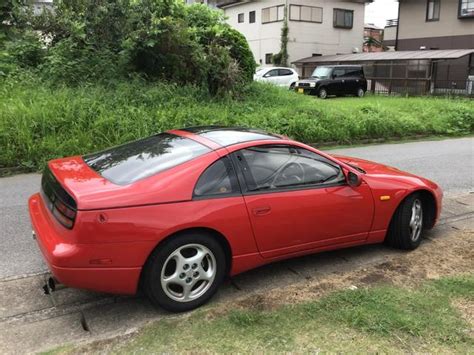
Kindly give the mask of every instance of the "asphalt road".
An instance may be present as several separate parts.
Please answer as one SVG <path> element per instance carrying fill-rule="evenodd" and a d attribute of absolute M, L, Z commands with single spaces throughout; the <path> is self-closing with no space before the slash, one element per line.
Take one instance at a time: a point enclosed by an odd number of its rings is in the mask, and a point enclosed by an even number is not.
<path fill-rule="evenodd" d="M 362 147 L 334 150 L 330 152 L 368 159 L 394 166 L 402 170 L 424 176 L 438 183 L 444 190 L 446 195 L 456 195 L 474 191 L 474 137 L 436 141 L 427 141 L 397 144 L 374 145 Z M 27 200 L 30 195 L 39 190 L 40 174 L 26 174 L 10 177 L 0 178 L 0 280 L 2 279 L 41 272 L 47 270 L 35 241 L 31 238 L 31 229 L 27 209 Z"/>

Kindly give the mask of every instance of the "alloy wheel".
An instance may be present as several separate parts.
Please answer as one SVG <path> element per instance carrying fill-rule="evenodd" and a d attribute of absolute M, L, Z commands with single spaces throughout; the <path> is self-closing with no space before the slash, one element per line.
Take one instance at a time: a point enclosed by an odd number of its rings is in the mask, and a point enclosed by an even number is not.
<path fill-rule="evenodd" d="M 412 211 L 410 220 L 409 224 L 410 230 L 410 236 L 412 241 L 415 242 L 420 238 L 421 233 L 423 225 L 423 217 L 422 204 L 420 200 L 416 198 L 413 202 L 412 207 Z"/>
<path fill-rule="evenodd" d="M 217 270 L 217 265 L 215 257 L 211 250 L 200 244 L 187 244 L 180 247 L 170 254 L 163 265 L 161 273 L 161 285 L 166 295 L 172 299 L 179 302 L 187 302 L 192 301 L 202 296 L 213 285 Z"/>

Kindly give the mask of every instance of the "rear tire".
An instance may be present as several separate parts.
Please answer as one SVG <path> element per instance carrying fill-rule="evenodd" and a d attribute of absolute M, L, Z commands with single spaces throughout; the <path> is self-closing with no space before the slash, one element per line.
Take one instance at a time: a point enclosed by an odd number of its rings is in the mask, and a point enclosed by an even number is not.
<path fill-rule="evenodd" d="M 320 88 L 322 89 L 319 89 L 318 93 L 318 97 L 321 99 L 326 99 L 328 96 L 327 90 L 324 88 Z"/>
<path fill-rule="evenodd" d="M 407 250 L 414 250 L 420 245 L 423 232 L 423 201 L 420 194 L 416 193 L 407 197 L 400 205 L 395 212 L 390 223 L 388 232 L 385 241 L 390 246 L 398 249 Z"/>
<path fill-rule="evenodd" d="M 154 250 L 147 261 L 144 268 L 143 287 L 145 293 L 153 304 L 172 312 L 183 312 L 191 310 L 205 304 L 217 291 L 225 276 L 227 263 L 226 256 L 219 242 L 209 235 L 201 233 L 190 233 L 180 235 L 172 238 Z"/>

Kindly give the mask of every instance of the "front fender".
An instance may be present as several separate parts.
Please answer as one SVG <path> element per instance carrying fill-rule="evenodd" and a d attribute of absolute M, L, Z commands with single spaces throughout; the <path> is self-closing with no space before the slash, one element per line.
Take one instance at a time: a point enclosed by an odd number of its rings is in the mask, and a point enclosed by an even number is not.
<path fill-rule="evenodd" d="M 363 177 L 371 188 L 374 199 L 374 218 L 372 226 L 372 232 L 381 232 L 387 230 L 393 215 L 400 204 L 406 197 L 415 192 L 420 191 L 425 191 L 431 194 L 435 203 L 435 218 L 433 224 L 434 225 L 439 217 L 441 210 L 442 197 L 443 195 L 441 188 L 431 181 L 415 176 L 380 176 L 367 174 Z M 378 235 L 384 235 L 384 233 L 375 233 Z"/>

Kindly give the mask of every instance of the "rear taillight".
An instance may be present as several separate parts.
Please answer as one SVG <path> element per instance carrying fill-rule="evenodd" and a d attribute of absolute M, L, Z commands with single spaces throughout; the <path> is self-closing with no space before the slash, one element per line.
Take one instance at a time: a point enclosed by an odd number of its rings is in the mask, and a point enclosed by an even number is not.
<path fill-rule="evenodd" d="M 62 202 L 60 200 L 56 200 L 53 205 L 53 211 L 52 209 L 53 214 L 61 224 L 70 229 L 73 227 L 76 214 L 76 211 L 73 210 L 67 206 Z"/>
<path fill-rule="evenodd" d="M 41 190 L 44 201 L 47 207 L 58 221 L 65 227 L 69 229 L 73 228 L 76 215 L 76 202 L 58 182 L 48 168 L 46 168 L 42 180 L 42 188 Z"/>

